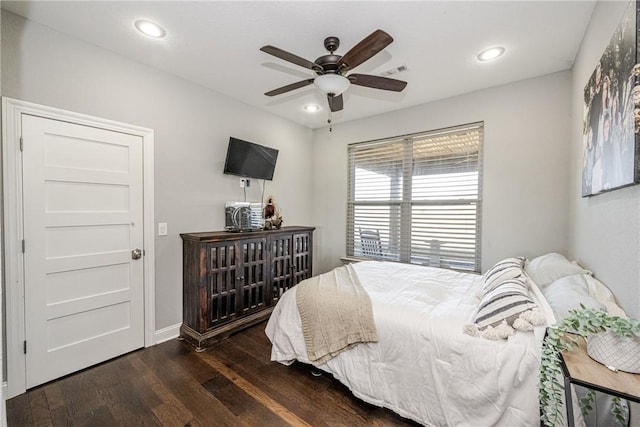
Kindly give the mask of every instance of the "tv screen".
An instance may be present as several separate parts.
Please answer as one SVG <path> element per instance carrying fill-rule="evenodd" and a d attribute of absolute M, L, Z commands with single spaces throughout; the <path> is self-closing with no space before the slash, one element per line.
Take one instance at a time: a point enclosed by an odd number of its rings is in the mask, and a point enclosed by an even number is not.
<path fill-rule="evenodd" d="M 272 180 L 279 150 L 231 137 L 229 142 L 224 170 L 224 174 L 230 174 L 245 177 L 259 179 Z"/>

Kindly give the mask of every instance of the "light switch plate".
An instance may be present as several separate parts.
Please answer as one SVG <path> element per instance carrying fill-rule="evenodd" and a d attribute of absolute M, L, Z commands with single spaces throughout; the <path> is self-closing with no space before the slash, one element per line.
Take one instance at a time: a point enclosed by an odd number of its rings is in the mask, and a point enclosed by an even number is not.
<path fill-rule="evenodd" d="M 166 236 L 168 232 L 167 223 L 158 223 L 158 235 L 161 236 Z"/>

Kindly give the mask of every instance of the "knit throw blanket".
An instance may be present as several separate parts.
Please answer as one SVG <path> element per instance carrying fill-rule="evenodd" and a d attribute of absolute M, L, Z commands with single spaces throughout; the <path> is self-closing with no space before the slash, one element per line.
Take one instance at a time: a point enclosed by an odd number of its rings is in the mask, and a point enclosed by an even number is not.
<path fill-rule="evenodd" d="M 316 365 L 323 364 L 334 356 L 358 343 L 365 342 L 378 342 L 377 333 L 374 321 L 371 300 L 359 281 L 355 271 L 352 266 L 347 264 L 332 271 L 307 279 L 296 286 L 296 302 L 300 317 L 309 361 Z"/>

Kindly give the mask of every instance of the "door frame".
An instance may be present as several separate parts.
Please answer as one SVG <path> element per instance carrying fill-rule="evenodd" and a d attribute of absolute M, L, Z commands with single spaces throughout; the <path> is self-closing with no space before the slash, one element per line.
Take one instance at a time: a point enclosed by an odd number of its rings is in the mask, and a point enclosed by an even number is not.
<path fill-rule="evenodd" d="M 150 129 L 14 99 L 2 96 L 2 153 L 3 227 L 2 240 L 4 244 L 4 277 L 6 312 L 6 335 L 7 385 L 5 399 L 24 393 L 26 389 L 26 356 L 23 351 L 25 335 L 24 259 L 22 251 L 22 241 L 24 234 L 22 188 L 22 163 L 20 146 L 21 132 L 21 115 L 30 115 L 134 135 L 142 137 L 143 149 L 143 238 L 145 255 L 143 259 L 144 313 L 144 346 L 148 347 L 155 344 L 155 270 L 154 231 L 154 131 Z"/>

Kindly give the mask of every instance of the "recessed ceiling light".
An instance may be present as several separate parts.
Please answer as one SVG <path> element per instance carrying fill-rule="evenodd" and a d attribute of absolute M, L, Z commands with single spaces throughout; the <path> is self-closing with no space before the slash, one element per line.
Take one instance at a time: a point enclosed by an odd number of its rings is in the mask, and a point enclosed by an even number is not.
<path fill-rule="evenodd" d="M 141 32 L 146 35 L 150 37 L 157 38 L 163 38 L 166 34 L 165 30 L 158 25 L 152 22 L 144 20 L 137 20 L 135 23 L 136 28 Z"/>
<path fill-rule="evenodd" d="M 311 113 L 316 112 L 320 110 L 320 106 L 314 104 L 304 105 L 304 110 Z"/>
<path fill-rule="evenodd" d="M 477 59 L 482 62 L 486 62 L 494 60 L 504 54 L 506 48 L 499 46 L 495 46 L 497 47 L 492 47 L 484 50 L 477 55 Z"/>

